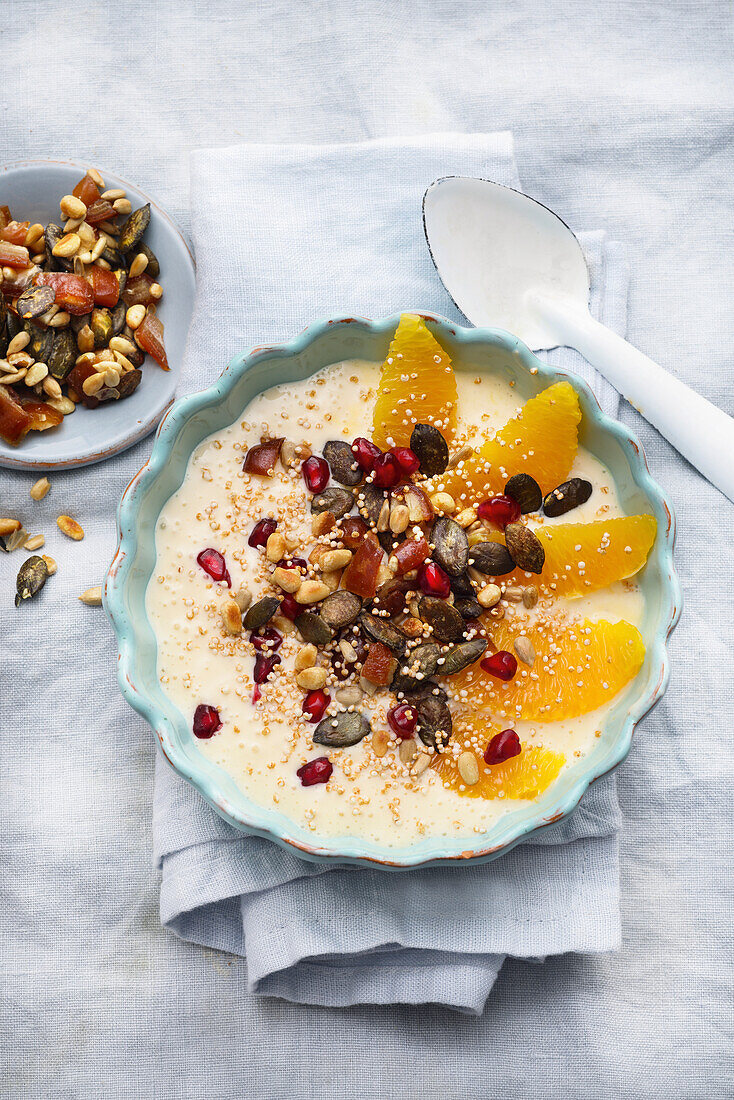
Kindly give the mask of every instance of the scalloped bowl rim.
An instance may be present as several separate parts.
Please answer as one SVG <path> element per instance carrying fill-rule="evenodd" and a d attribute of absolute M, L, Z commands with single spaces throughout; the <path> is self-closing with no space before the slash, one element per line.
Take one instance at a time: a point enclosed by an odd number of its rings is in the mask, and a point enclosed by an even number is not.
<path fill-rule="evenodd" d="M 250 800 L 229 775 L 202 755 L 184 750 L 194 740 L 184 717 L 167 697 L 166 704 L 175 715 L 172 721 L 152 695 L 160 689 L 154 669 L 154 688 L 147 687 L 136 667 L 135 639 L 142 625 L 156 639 L 147 617 L 136 625 L 128 612 L 128 597 L 141 583 L 140 573 L 134 568 L 139 546 L 140 514 L 150 489 L 171 460 L 174 445 L 185 425 L 201 412 L 221 410 L 243 374 L 264 361 L 286 361 L 298 355 L 337 327 L 346 326 L 389 340 L 399 320 L 399 313 L 377 321 L 351 317 L 328 319 L 309 324 L 298 336 L 287 342 L 256 348 L 233 358 L 217 381 L 207 389 L 178 399 L 160 422 L 150 457 L 125 489 L 118 507 L 118 546 L 104 585 L 104 605 L 118 639 L 118 678 L 124 697 L 150 724 L 168 761 L 226 821 L 244 833 L 270 839 L 295 855 L 318 862 L 358 864 L 390 870 L 492 860 L 575 810 L 591 783 L 618 767 L 628 755 L 636 725 L 662 697 L 670 675 L 666 642 L 680 615 L 681 592 L 673 561 L 675 523 L 672 507 L 650 473 L 641 444 L 627 428 L 604 413 L 588 384 L 577 375 L 542 362 L 517 338 L 498 328 L 464 328 L 428 311 L 416 311 L 430 323 L 438 337 L 464 345 L 485 344 L 517 356 L 518 366 L 536 382 L 570 381 L 579 396 L 588 429 L 612 434 L 628 462 L 631 479 L 658 519 L 658 535 L 649 560 L 657 559 L 662 593 L 655 635 L 646 640 L 649 690 L 630 702 L 620 730 L 601 762 L 573 774 L 565 792 L 551 807 L 542 795 L 534 815 L 529 808 L 524 821 L 514 821 L 511 814 L 499 818 L 473 848 L 466 838 L 427 838 L 403 849 L 392 849 L 355 836 L 322 838 L 320 844 L 295 822 Z M 220 423 L 209 422 L 199 441 L 232 421 L 231 416 Z M 142 579 L 142 602 L 153 569 Z M 258 392 L 279 382 L 272 374 Z M 146 529 L 153 530 L 165 500 Z M 191 449 L 183 457 L 184 473 Z"/>

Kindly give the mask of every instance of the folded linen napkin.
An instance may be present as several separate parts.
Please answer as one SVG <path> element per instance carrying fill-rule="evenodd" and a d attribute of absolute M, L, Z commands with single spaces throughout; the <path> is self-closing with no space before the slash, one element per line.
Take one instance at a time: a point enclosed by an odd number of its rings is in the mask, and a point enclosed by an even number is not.
<path fill-rule="evenodd" d="M 506 954 L 538 960 L 551 953 L 610 951 L 619 941 L 617 829 L 619 818 L 614 777 L 597 782 L 574 815 L 489 865 L 393 873 L 308 863 L 264 839 L 245 837 L 222 820 L 160 757 L 156 774 L 154 808 L 154 854 L 162 872 L 161 917 L 165 926 L 189 941 L 246 956 L 250 989 L 302 1003 L 334 1005 L 437 1002 L 468 1013 L 481 1012 Z M 197 389 L 211 382 L 230 356 L 250 345 L 292 337 L 309 321 L 329 315 L 379 316 L 414 307 L 461 319 L 434 272 L 423 237 L 419 206 L 424 188 L 437 176 L 451 173 L 483 176 L 518 187 L 511 135 L 451 134 L 330 146 L 249 146 L 195 152 L 191 164 L 191 206 L 198 272 L 196 305 L 181 390 Z M 624 331 L 627 278 L 621 250 L 598 233 L 582 238 L 593 276 L 593 311 L 614 329 Z M 561 348 L 549 357 L 587 377 L 609 412 L 616 411 L 619 396 L 574 352 Z"/>

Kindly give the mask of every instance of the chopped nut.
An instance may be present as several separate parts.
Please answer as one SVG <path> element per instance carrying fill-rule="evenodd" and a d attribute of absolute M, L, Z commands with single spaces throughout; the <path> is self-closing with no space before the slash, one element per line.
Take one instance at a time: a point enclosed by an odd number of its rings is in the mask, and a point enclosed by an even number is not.
<path fill-rule="evenodd" d="M 383 503 L 377 521 L 376 528 L 379 533 L 385 532 L 389 529 L 390 509 L 390 502 L 386 499 Z"/>
<path fill-rule="evenodd" d="M 330 588 L 325 584 L 315 580 L 305 580 L 301 585 L 295 596 L 296 601 L 300 604 L 308 605 L 317 603 L 324 599 L 330 592 Z"/>
<path fill-rule="evenodd" d="M 242 612 L 234 598 L 229 598 L 225 601 L 221 611 L 221 617 L 226 631 L 231 635 L 235 636 L 240 634 L 242 630 Z"/>
<path fill-rule="evenodd" d="M 102 597 L 101 586 L 95 586 L 85 590 L 78 598 L 82 603 L 88 606 L 102 606 Z"/>
<path fill-rule="evenodd" d="M 96 372 L 85 379 L 82 386 L 84 393 L 88 396 L 93 396 L 101 390 L 105 384 L 105 376 L 104 372 Z"/>
<path fill-rule="evenodd" d="M 373 752 L 379 759 L 386 755 L 389 745 L 389 735 L 387 731 L 383 729 L 376 729 L 373 733 L 371 739 L 371 744 Z"/>
<path fill-rule="evenodd" d="M 399 628 L 407 637 L 412 638 L 418 637 L 423 633 L 424 625 L 420 619 L 409 616 L 400 624 Z"/>
<path fill-rule="evenodd" d="M 483 608 L 493 608 L 499 601 L 501 597 L 501 591 L 498 585 L 490 583 L 484 586 L 477 594 L 477 601 Z"/>
<path fill-rule="evenodd" d="M 282 559 L 286 553 L 286 545 L 283 535 L 279 532 L 275 530 L 268 538 L 266 544 L 266 557 L 268 561 L 275 563 Z"/>
<path fill-rule="evenodd" d="M 45 542 L 44 536 L 39 534 L 31 537 L 26 540 L 24 544 L 24 548 L 30 551 L 34 551 L 41 548 Z"/>
<path fill-rule="evenodd" d="M 21 524 L 18 520 L 7 518 L 0 518 L 0 536 L 5 536 L 13 533 L 21 528 Z"/>
<path fill-rule="evenodd" d="M 335 525 L 336 521 L 335 516 L 330 511 L 326 511 L 313 516 L 311 526 L 312 532 L 314 536 L 318 537 L 331 531 Z M 281 450 L 281 458 L 283 449 L 285 442 Z"/>
<path fill-rule="evenodd" d="M 27 387 L 32 387 L 45 379 L 48 374 L 48 366 L 44 363 L 40 362 L 36 362 L 29 368 L 25 377 L 25 383 Z"/>
<path fill-rule="evenodd" d="M 477 514 L 474 507 L 468 507 L 461 511 L 454 517 L 456 521 L 463 529 L 468 527 L 477 520 Z"/>
<path fill-rule="evenodd" d="M 87 212 L 87 208 L 83 201 L 75 196 L 70 194 L 64 196 L 60 201 L 60 210 L 62 215 L 66 218 L 77 218 L 84 219 Z"/>
<path fill-rule="evenodd" d="M 298 671 L 313 667 L 316 663 L 318 652 L 315 645 L 309 643 L 301 647 L 296 656 L 294 662 L 294 668 Z"/>
<path fill-rule="evenodd" d="M 444 514 L 452 514 L 456 509 L 456 504 L 453 497 L 449 494 L 445 492 L 436 492 L 430 498 L 431 503 L 435 511 Z"/>
<path fill-rule="evenodd" d="M 394 534 L 401 534 L 406 531 L 410 522 L 409 509 L 405 504 L 394 504 L 390 510 L 389 523 L 389 529 Z"/>
<path fill-rule="evenodd" d="M 146 314 L 146 307 L 141 304 L 137 304 L 129 307 L 126 313 L 126 322 L 130 329 L 136 330 L 142 323 Z"/>
<path fill-rule="evenodd" d="M 74 232 L 69 232 L 59 239 L 52 249 L 53 255 L 57 257 L 68 258 L 75 255 L 79 250 L 81 243 L 79 235 Z"/>
<path fill-rule="evenodd" d="M 458 758 L 457 765 L 459 773 L 462 779 L 467 785 L 472 786 L 478 782 L 479 778 L 479 766 L 475 754 L 469 751 L 465 751 L 460 754 Z"/>
<path fill-rule="evenodd" d="M 410 770 L 412 775 L 418 777 L 430 766 L 430 754 L 423 752 L 419 752 L 415 758 Z"/>
<path fill-rule="evenodd" d="M 270 624 L 283 635 L 288 635 L 294 633 L 296 629 L 293 621 L 282 615 L 275 614 L 270 621 Z"/>
<path fill-rule="evenodd" d="M 60 530 L 68 537 L 76 541 L 81 541 L 84 537 L 84 530 L 78 522 L 68 515 L 62 514 L 57 517 L 57 524 Z"/>
<path fill-rule="evenodd" d="M 323 573 L 322 578 L 323 584 L 332 592 L 336 591 L 340 583 L 343 571 L 341 570 L 336 570 Z"/>
<path fill-rule="evenodd" d="M 42 555 L 43 559 L 46 564 L 49 576 L 54 575 L 57 571 L 57 564 L 55 560 L 51 557 L 46 555 Z"/>
<path fill-rule="evenodd" d="M 129 278 L 134 278 L 142 274 L 148 266 L 148 257 L 143 253 L 138 253 L 131 262 L 128 274 Z"/>
<path fill-rule="evenodd" d="M 295 569 L 291 569 L 279 567 L 274 570 L 272 577 L 273 582 L 284 591 L 290 593 L 296 592 L 301 585 L 302 581 L 301 575 L 299 571 Z"/>
<path fill-rule="evenodd" d="M 325 552 L 321 560 L 321 567 L 323 572 L 326 573 L 345 568 L 349 564 L 352 559 L 352 552 L 347 549 L 338 549 Z"/>
<path fill-rule="evenodd" d="M 327 676 L 327 671 L 324 667 L 313 666 L 300 671 L 296 677 L 296 682 L 298 686 L 307 691 L 316 690 L 323 688 L 326 682 Z"/>
<path fill-rule="evenodd" d="M 50 490 L 50 480 L 46 477 L 42 477 L 34 483 L 30 490 L 30 495 L 33 500 L 38 501 L 44 498 Z"/>
<path fill-rule="evenodd" d="M 30 334 L 24 331 L 17 334 L 11 340 L 7 347 L 6 356 L 8 359 L 13 355 L 22 351 L 30 342 Z"/>
<path fill-rule="evenodd" d="M 405 765 L 410 765 L 418 751 L 416 742 L 412 739 L 401 740 L 398 751 L 398 755 L 401 762 Z"/>

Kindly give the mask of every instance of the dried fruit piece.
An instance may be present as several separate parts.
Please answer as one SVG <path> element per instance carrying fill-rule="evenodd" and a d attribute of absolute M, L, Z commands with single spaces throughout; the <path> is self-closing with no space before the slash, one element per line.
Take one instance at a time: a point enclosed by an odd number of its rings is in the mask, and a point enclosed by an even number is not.
<path fill-rule="evenodd" d="M 421 473 L 425 479 L 444 473 L 448 465 L 449 457 L 448 445 L 444 436 L 433 424 L 417 423 L 412 431 L 410 439 L 410 448 L 417 457 L 419 461 Z"/>
<path fill-rule="evenodd" d="M 99 198 L 93 201 L 87 208 L 85 219 L 88 224 L 93 226 L 105 221 L 112 219 L 116 216 L 116 212 L 111 203 L 107 199 Z"/>
<path fill-rule="evenodd" d="M 148 310 L 142 322 L 135 330 L 135 339 L 139 347 L 153 358 L 163 370 L 168 371 L 169 367 L 164 344 L 164 326 L 158 317 Z"/>
<path fill-rule="evenodd" d="M 0 240 L 16 245 L 23 245 L 30 225 L 29 221 L 21 222 L 12 220 L 0 229 Z"/>
<path fill-rule="evenodd" d="M 111 308 L 117 306 L 120 295 L 120 284 L 114 273 L 94 264 L 86 273 L 91 286 L 95 305 Z"/>
<path fill-rule="evenodd" d="M 433 519 L 434 511 L 428 495 L 418 486 L 413 484 L 407 484 L 403 490 L 403 499 L 408 509 L 410 523 L 428 523 Z"/>
<path fill-rule="evenodd" d="M 0 240 L 0 266 L 5 267 L 9 267 L 18 270 L 22 270 L 26 268 L 30 265 L 30 258 L 28 249 L 20 245 L 16 245 Z"/>
<path fill-rule="evenodd" d="M 342 711 L 335 715 L 326 717 L 320 722 L 313 734 L 312 742 L 332 747 L 349 747 L 358 743 L 371 732 L 370 724 L 361 713 L 354 711 Z"/>
<path fill-rule="evenodd" d="M 91 286 L 87 280 L 79 276 L 67 272 L 40 272 L 37 278 L 37 284 L 50 286 L 54 291 L 56 304 L 65 311 L 75 316 L 81 316 L 90 312 L 94 305 L 94 294 Z"/>
<path fill-rule="evenodd" d="M 543 512 L 550 517 L 555 517 L 563 515 L 584 503 L 590 498 L 593 490 L 592 484 L 588 481 L 580 478 L 572 478 L 553 489 L 543 500 Z"/>
<path fill-rule="evenodd" d="M 397 575 L 403 575 L 419 567 L 429 556 L 430 548 L 425 538 L 422 536 L 416 539 L 407 539 L 397 547 L 391 556 L 390 561 L 395 563 Z"/>
<path fill-rule="evenodd" d="M 24 409 L 12 390 L 0 384 L 0 436 L 7 443 L 11 445 L 17 445 L 26 433 L 30 430 L 32 418 L 29 412 Z"/>
<path fill-rule="evenodd" d="M 74 188 L 72 192 L 73 196 L 81 200 L 88 209 L 92 205 L 94 201 L 100 197 L 99 189 L 96 183 L 90 174 L 86 173 L 85 175 Z"/>
<path fill-rule="evenodd" d="M 364 599 L 371 599 L 376 593 L 378 582 L 378 576 L 383 558 L 383 552 L 380 546 L 371 538 L 365 538 L 356 549 L 353 558 L 343 573 L 341 581 L 343 588 Z"/>
<path fill-rule="evenodd" d="M 280 454 L 283 437 L 278 437 L 254 446 L 248 450 L 243 465 L 244 472 L 261 476 L 273 476 L 274 470 Z M 252 538 L 258 528 L 263 524 L 275 523 L 271 520 L 260 520 L 253 532 Z M 250 542 L 250 545 L 260 545 L 260 543 Z"/>
<path fill-rule="evenodd" d="M 49 575 L 47 564 L 43 557 L 33 555 L 24 562 L 17 575 L 16 588 L 15 607 L 19 606 L 22 600 L 31 598 L 39 592 L 44 585 Z"/>
<path fill-rule="evenodd" d="M 337 531 L 340 539 L 346 548 L 353 550 L 357 549 L 362 543 L 369 529 L 362 517 L 350 516 L 340 520 Z M 327 513 L 321 513 L 322 516 Z"/>
<path fill-rule="evenodd" d="M 542 572 L 545 559 L 545 551 L 542 544 L 538 538 L 529 528 L 517 523 L 510 523 L 505 529 L 505 537 L 507 549 L 514 563 L 521 569 L 527 572 L 538 574 Z"/>
<path fill-rule="evenodd" d="M 151 292 L 151 288 L 155 282 L 146 272 L 135 277 L 128 277 L 121 292 L 122 301 L 128 308 L 139 305 L 147 307 L 153 304 L 156 300 Z"/>
<path fill-rule="evenodd" d="M 362 678 L 370 683 L 380 686 L 386 686 L 392 682 L 397 666 L 397 662 L 391 651 L 379 641 L 374 641 L 369 647 L 367 658 L 362 668 Z"/>
<path fill-rule="evenodd" d="M 526 473 L 519 473 L 512 476 L 505 485 L 505 495 L 517 501 L 522 514 L 527 514 L 539 511 L 543 500 L 542 492 L 536 480 L 530 475 Z"/>

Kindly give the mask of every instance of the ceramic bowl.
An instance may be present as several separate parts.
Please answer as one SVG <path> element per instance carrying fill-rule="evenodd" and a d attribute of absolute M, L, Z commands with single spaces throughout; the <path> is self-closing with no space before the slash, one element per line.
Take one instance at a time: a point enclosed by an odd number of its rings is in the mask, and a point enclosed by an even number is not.
<path fill-rule="evenodd" d="M 648 652 L 639 675 L 615 700 L 602 725 L 601 735 L 581 768 L 565 771 L 536 802 L 514 806 L 484 834 L 473 839 L 426 838 L 398 850 L 354 837 L 320 838 L 274 809 L 256 805 L 239 790 L 231 777 L 200 753 L 186 718 L 162 692 L 156 673 L 157 643 L 146 613 L 145 592 L 155 564 L 154 532 L 161 509 L 182 483 L 190 454 L 207 436 L 235 421 L 255 395 L 274 384 L 300 381 L 325 366 L 351 357 L 382 362 L 399 319 L 396 315 L 376 322 L 352 318 L 317 322 L 288 344 L 257 348 L 234 359 L 212 388 L 177 401 L 161 423 L 150 459 L 125 491 L 118 510 L 119 546 L 106 580 L 104 603 L 119 640 L 119 683 L 129 703 L 149 721 L 169 762 L 231 824 L 247 833 L 268 837 L 309 859 L 359 863 L 393 869 L 456 861 L 480 861 L 495 858 L 532 833 L 572 812 L 593 781 L 618 766 L 628 753 L 635 725 L 663 694 L 668 676 L 666 640 L 679 615 L 680 594 L 673 564 L 674 522 L 670 506 L 650 475 L 640 445 L 623 426 L 603 414 L 589 387 L 580 379 L 540 362 L 523 343 L 501 330 L 461 328 L 431 314 L 424 314 L 438 340 L 448 351 L 456 369 L 491 373 L 515 383 L 518 396 L 527 399 L 560 379 L 570 379 L 579 396 L 583 413 L 579 440 L 611 470 L 626 513 L 653 512 L 658 520 L 658 536 L 644 571 L 639 576 L 645 607 L 642 631 Z"/>
<path fill-rule="evenodd" d="M 151 202 L 151 220 L 144 239 L 159 259 L 164 293 L 157 311 L 165 327 L 165 341 L 170 371 L 164 372 L 148 357 L 143 369 L 143 379 L 137 390 L 128 399 L 106 402 L 93 411 L 80 406 L 56 428 L 43 432 L 30 432 L 16 448 L 0 440 L 0 466 L 36 470 L 72 468 L 103 460 L 131 446 L 151 432 L 173 401 L 194 301 L 195 277 L 193 257 L 180 232 L 165 212 L 141 190 L 103 169 L 99 169 L 108 188 L 119 187 L 125 190 L 134 208 Z M 15 219 L 37 222 L 59 221 L 59 199 L 70 192 L 87 170 L 87 165 L 40 159 L 6 165 L 0 171 L 0 203 L 8 205 Z"/>

